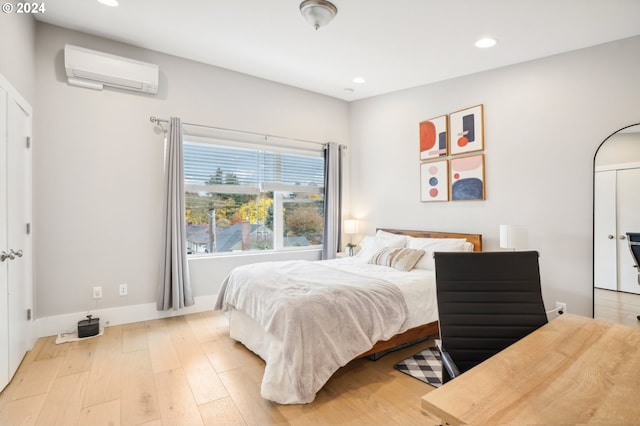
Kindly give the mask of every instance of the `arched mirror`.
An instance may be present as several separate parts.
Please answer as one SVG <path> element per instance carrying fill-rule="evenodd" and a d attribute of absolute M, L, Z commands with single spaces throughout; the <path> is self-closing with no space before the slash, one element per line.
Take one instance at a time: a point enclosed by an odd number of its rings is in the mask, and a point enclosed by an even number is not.
<path fill-rule="evenodd" d="M 594 220 L 593 243 L 594 295 L 594 317 L 614 322 L 635 326 L 640 323 L 640 269 L 638 265 L 640 261 L 640 122 L 626 127 L 612 134 L 599 146 L 594 158 Z"/>

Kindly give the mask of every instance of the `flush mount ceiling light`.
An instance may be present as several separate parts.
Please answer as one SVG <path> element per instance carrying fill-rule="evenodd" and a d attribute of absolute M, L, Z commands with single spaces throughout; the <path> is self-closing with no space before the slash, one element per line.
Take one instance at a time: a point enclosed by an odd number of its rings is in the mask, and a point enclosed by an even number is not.
<path fill-rule="evenodd" d="M 496 39 L 488 37 L 484 38 L 482 38 L 475 42 L 475 46 L 479 48 L 488 48 L 493 46 L 497 43 Z"/>
<path fill-rule="evenodd" d="M 119 2 L 116 0 L 96 0 L 100 3 L 104 5 L 112 7 L 116 7 L 119 6 Z"/>
<path fill-rule="evenodd" d="M 337 9 L 336 6 L 329 2 L 324 0 L 305 0 L 300 5 L 300 11 L 309 24 L 311 24 L 316 30 L 321 27 L 328 24 L 333 19 L 337 13 Z"/>

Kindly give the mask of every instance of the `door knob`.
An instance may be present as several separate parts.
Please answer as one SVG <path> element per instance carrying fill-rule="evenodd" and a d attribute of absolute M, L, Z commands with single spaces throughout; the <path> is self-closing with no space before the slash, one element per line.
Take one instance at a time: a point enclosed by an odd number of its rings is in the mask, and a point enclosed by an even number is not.
<path fill-rule="evenodd" d="M 610 239 L 615 239 L 615 236 L 610 234 L 607 238 Z"/>
<path fill-rule="evenodd" d="M 0 262 L 3 262 L 8 259 L 11 260 L 12 260 L 15 258 L 15 254 L 11 252 L 8 254 L 4 251 L 3 250 L 0 254 Z"/>
<path fill-rule="evenodd" d="M 17 252 L 12 249 L 10 251 L 10 255 L 14 255 L 16 257 L 22 257 L 23 255 L 23 250 L 18 250 Z"/>
<path fill-rule="evenodd" d="M 625 240 L 626 238 L 626 236 L 624 235 L 620 235 L 619 238 L 621 240 Z"/>

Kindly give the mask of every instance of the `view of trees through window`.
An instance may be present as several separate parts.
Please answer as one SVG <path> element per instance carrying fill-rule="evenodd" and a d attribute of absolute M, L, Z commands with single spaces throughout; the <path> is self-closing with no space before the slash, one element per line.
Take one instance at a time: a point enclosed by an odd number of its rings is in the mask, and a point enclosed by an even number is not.
<path fill-rule="evenodd" d="M 322 244 L 323 222 L 323 205 L 324 160 L 320 155 L 309 156 L 280 152 L 273 153 L 185 141 L 184 150 L 185 178 L 185 215 L 187 226 L 187 243 L 188 253 L 214 253 L 256 250 L 274 250 L 292 247 L 304 247 Z"/>

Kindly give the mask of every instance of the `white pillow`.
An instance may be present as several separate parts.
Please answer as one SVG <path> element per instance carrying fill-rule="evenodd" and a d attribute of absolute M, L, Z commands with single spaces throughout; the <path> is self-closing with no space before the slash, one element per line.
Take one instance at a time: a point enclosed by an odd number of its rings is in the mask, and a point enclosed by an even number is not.
<path fill-rule="evenodd" d="M 380 242 L 384 243 L 388 247 L 405 247 L 409 237 L 404 235 L 395 234 L 382 230 L 378 230 L 375 235 L 375 239 Z"/>
<path fill-rule="evenodd" d="M 414 266 L 415 269 L 418 269 L 435 271 L 434 250 L 422 249 L 425 253 L 418 261 Z"/>
<path fill-rule="evenodd" d="M 403 248 L 407 238 L 401 239 L 387 238 L 384 236 L 379 237 L 377 236 L 365 236 L 361 241 L 359 245 L 360 249 L 356 256 L 357 259 L 365 263 L 369 261 L 373 255 L 383 248 Z"/>
<path fill-rule="evenodd" d="M 366 236 L 360 241 L 359 246 L 360 248 L 355 257 L 359 260 L 361 260 L 366 263 L 375 253 L 384 247 L 384 246 L 376 242 L 374 236 Z"/>
<path fill-rule="evenodd" d="M 462 251 L 463 245 L 468 241 L 463 238 L 425 238 L 409 237 L 407 243 L 406 247 L 419 249 L 428 248 L 440 247 L 455 248 L 460 248 L 459 252 Z M 458 251 L 457 249 L 452 251 Z"/>
<path fill-rule="evenodd" d="M 425 250 L 425 254 L 420 258 L 414 267 L 416 269 L 435 270 L 435 266 L 433 254 L 437 251 L 453 252 L 458 251 L 473 251 L 473 244 L 466 241 L 466 239 L 429 238 L 412 238 L 414 237 L 408 239 L 407 246 L 409 248 Z"/>

